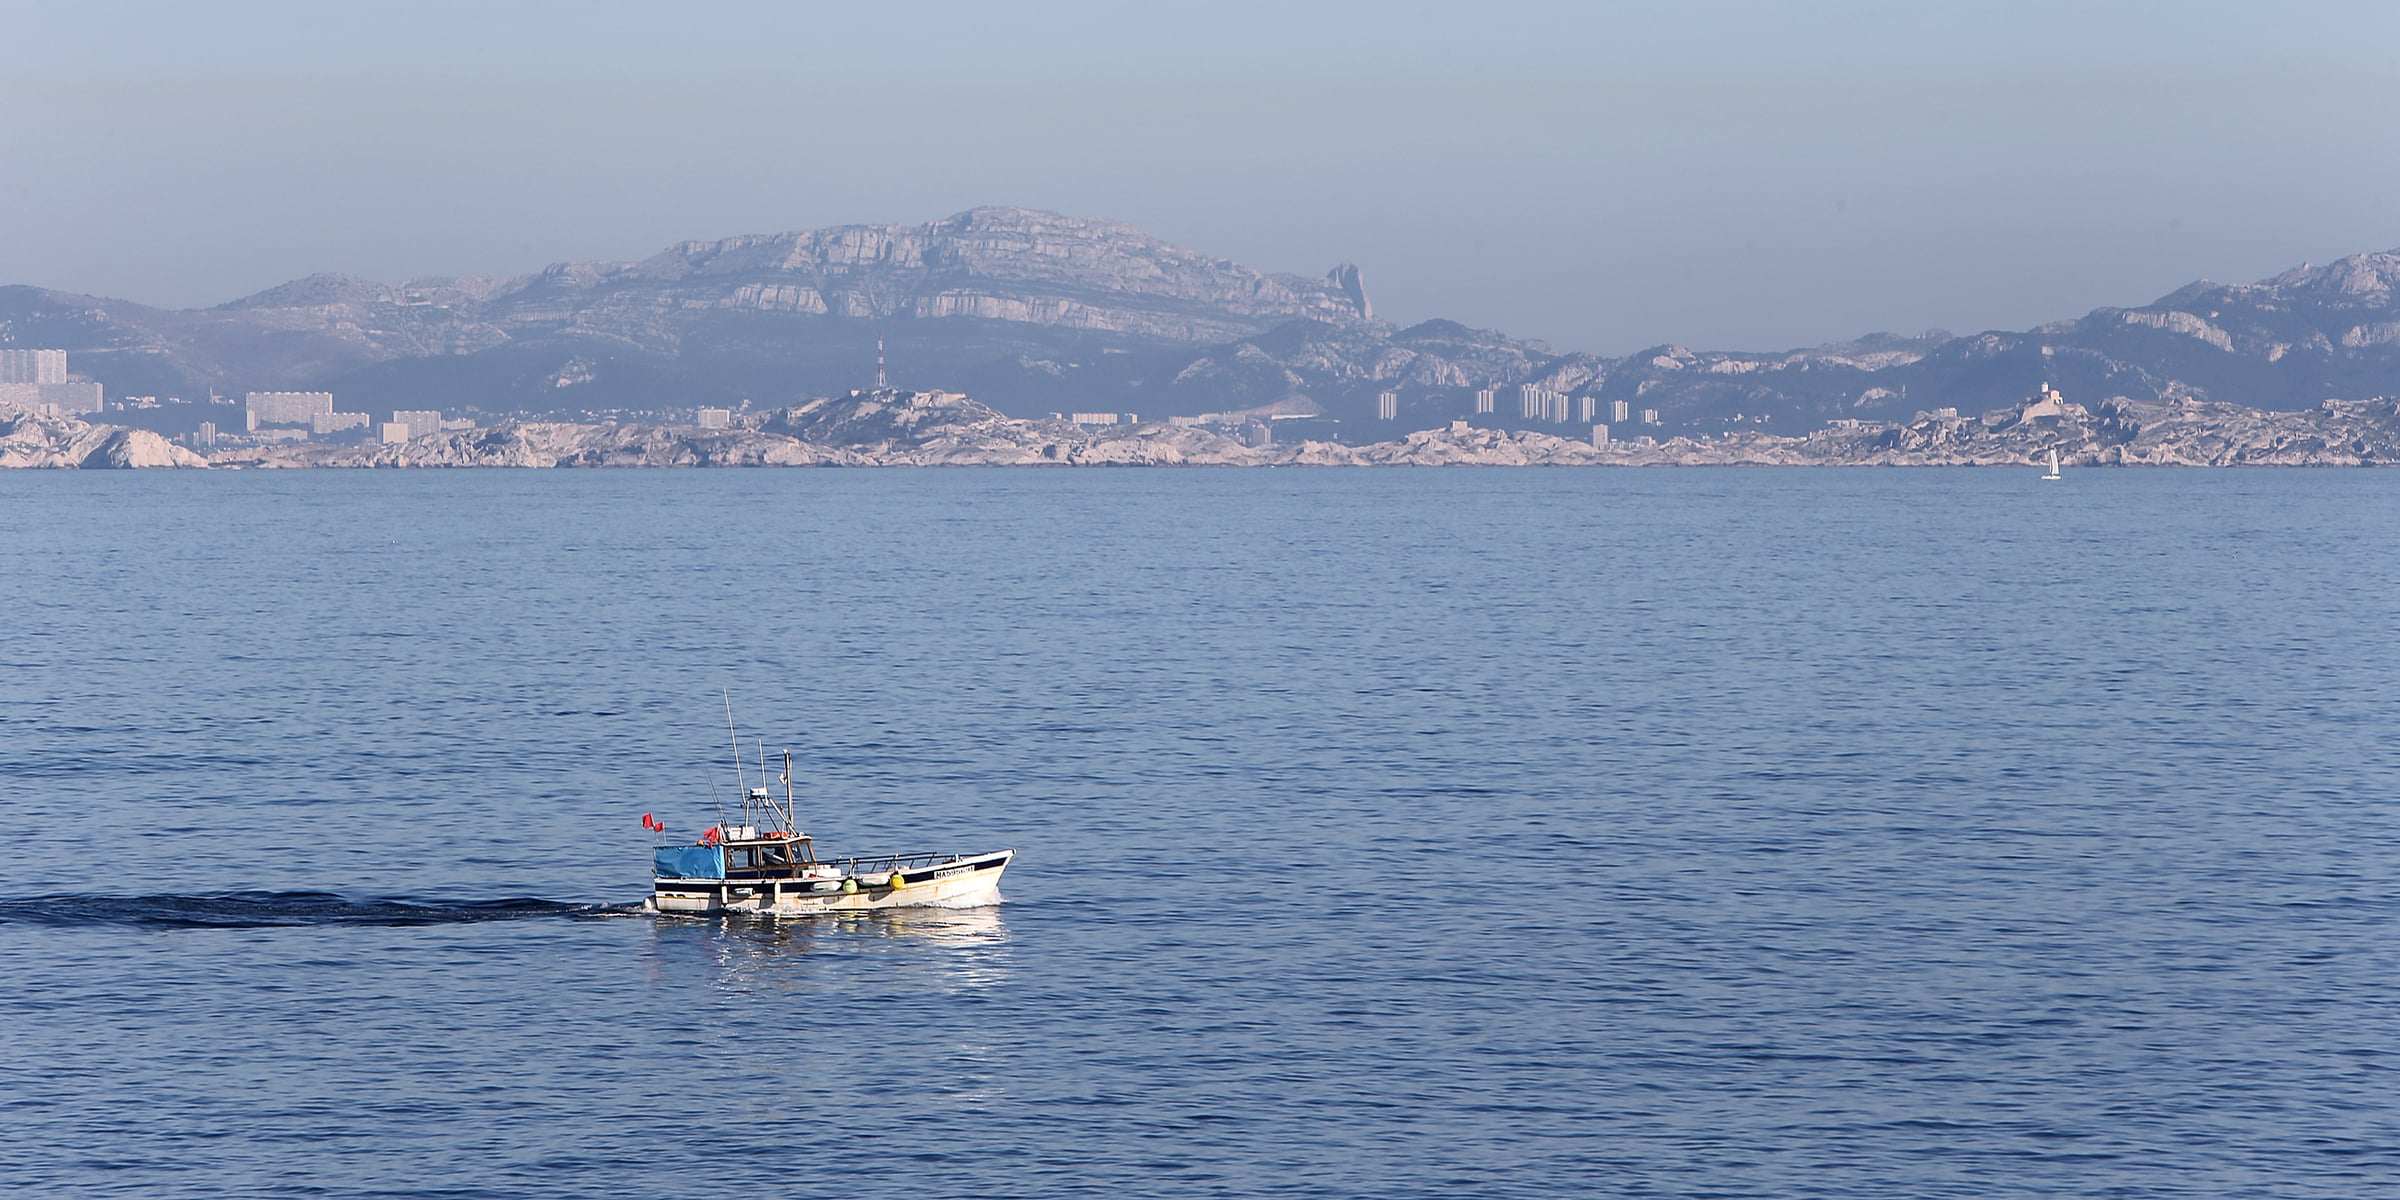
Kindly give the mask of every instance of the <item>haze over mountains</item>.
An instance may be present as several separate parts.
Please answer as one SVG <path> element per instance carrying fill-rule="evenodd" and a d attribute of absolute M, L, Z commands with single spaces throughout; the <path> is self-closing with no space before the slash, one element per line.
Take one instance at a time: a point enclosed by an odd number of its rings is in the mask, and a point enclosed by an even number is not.
<path fill-rule="evenodd" d="M 2281 411 L 2400 393 L 2400 252 L 2362 254 L 2243 285 L 2196 283 L 2141 307 L 2107 308 L 2023 332 L 1870 334 L 1848 343 L 1779 352 L 1698 351 L 1666 345 L 1619 358 L 1577 353 L 1437 319 L 1402 328 L 1377 318 L 1361 270 L 1344 263 L 1320 278 L 1273 275 L 1167 243 L 1122 223 L 1009 208 L 982 208 L 919 226 L 860 226 L 679 244 L 639 263 L 566 263 L 525 277 L 423 279 L 393 285 L 319 274 L 210 309 L 174 310 L 23 286 L 0 287 L 0 346 L 68 347 L 76 372 L 100 379 L 109 395 L 330 389 L 348 410 L 430 407 L 489 415 L 663 414 L 705 405 L 777 408 L 871 383 L 877 333 L 886 337 L 893 384 L 964 392 L 1010 416 L 1090 408 L 1162 417 L 1280 404 L 1370 424 L 1378 392 L 1398 392 L 1402 430 L 1469 414 L 1476 389 L 1524 385 L 1658 410 L 1665 430 L 1699 432 L 1736 427 L 1798 434 L 1842 417 L 1900 420 L 1939 406 L 1975 411 L 2020 401 L 2047 382 L 2075 399 L 2206 400 Z M 1489 420 L 1532 427 L 1508 397 Z"/>

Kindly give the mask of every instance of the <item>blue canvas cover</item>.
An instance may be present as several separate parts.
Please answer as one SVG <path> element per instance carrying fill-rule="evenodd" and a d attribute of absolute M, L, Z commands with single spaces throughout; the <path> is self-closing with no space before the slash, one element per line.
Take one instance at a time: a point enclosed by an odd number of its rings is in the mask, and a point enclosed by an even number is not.
<path fill-rule="evenodd" d="M 704 846 L 661 847 L 654 852 L 656 876 L 692 879 L 723 879 L 727 876 L 724 854 L 722 847 Z"/>

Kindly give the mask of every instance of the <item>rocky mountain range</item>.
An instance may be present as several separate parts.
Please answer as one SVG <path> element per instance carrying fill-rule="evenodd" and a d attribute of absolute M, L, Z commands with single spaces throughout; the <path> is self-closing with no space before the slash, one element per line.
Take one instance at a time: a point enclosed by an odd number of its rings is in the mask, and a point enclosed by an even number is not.
<path fill-rule="evenodd" d="M 1550 418 L 1524 419 L 1509 388 L 1523 384 L 1570 396 L 1658 411 L 1660 435 L 1745 431 L 1797 435 L 1846 417 L 1903 422 L 1950 407 L 1971 413 L 2017 403 L 2047 382 L 2080 402 L 2204 402 L 2275 412 L 2400 393 L 2400 252 L 2363 254 L 2244 285 L 2194 284 L 2139 308 L 2109 308 L 2022 332 L 1872 334 L 1847 343 L 1776 352 L 1699 351 L 1667 345 L 1612 359 L 1437 320 L 1402 328 L 1376 318 L 1359 268 L 1343 263 L 1321 278 L 1267 274 L 1170 244 L 1125 224 L 1009 208 L 982 208 L 919 226 L 860 226 L 679 244 L 638 263 L 565 263 L 527 277 L 426 279 L 393 284 L 317 275 L 209 309 L 173 310 L 22 286 L 0 287 L 0 346 L 61 347 L 111 395 L 330 389 L 348 412 L 427 407 L 486 418 L 665 416 L 708 404 L 764 413 L 867 384 L 882 335 L 896 384 L 969 393 L 1009 416 L 1091 409 L 1160 417 L 1269 407 L 1333 414 L 1359 443 L 1471 415 L 1477 389 L 1504 392 L 1483 425 L 1560 432 Z M 1398 422 L 1377 422 L 1376 395 L 1397 392 Z"/>

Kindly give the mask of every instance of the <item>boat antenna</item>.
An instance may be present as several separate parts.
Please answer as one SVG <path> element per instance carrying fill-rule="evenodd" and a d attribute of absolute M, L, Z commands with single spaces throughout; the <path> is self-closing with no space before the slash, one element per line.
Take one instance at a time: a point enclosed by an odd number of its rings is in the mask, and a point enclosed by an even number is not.
<path fill-rule="evenodd" d="M 718 816 L 720 829 L 728 823 L 723 812 L 721 801 L 715 788 L 713 778 L 708 778 L 707 782 L 711 792 L 712 804 L 715 808 Z"/>
<path fill-rule="evenodd" d="M 733 759 L 737 774 L 737 794 L 746 794 L 746 780 L 743 775 L 743 769 L 739 757 L 738 735 L 735 731 L 733 713 L 730 704 L 729 689 L 723 693 L 728 720 L 729 737 L 732 741 L 733 751 Z"/>
<path fill-rule="evenodd" d="M 792 772 L 793 757 L 791 751 L 787 748 L 782 751 L 783 763 L 783 770 L 781 778 L 786 790 L 786 802 L 784 808 L 784 823 L 787 831 L 797 833 L 794 811 Z"/>

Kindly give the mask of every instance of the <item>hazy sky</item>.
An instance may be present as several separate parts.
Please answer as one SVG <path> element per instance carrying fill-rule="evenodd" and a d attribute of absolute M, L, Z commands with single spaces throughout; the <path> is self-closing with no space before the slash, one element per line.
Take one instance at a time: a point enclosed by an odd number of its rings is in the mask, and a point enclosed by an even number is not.
<path fill-rule="evenodd" d="M 1882 330 L 2014 328 L 2153 298 L 2199 276 L 2239 281 L 2400 241 L 2400 4 L 2171 3 L 1252 3 L 446 3 L 152 4 L 0 0 L 0 279 L 169 305 L 210 305 L 319 269 L 377 278 L 522 272 L 567 259 L 638 259 L 676 241 L 858 222 L 916 223 L 991 202 L 1113 218 L 1265 270 L 1310 273 L 1355 260 L 1383 314 L 1404 323 L 1437 315 L 1606 353 L 1668 341 L 1715 348 L 1781 348 Z"/>

